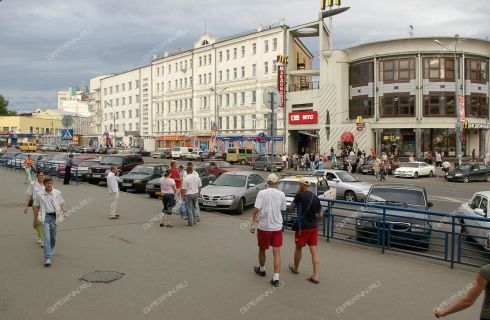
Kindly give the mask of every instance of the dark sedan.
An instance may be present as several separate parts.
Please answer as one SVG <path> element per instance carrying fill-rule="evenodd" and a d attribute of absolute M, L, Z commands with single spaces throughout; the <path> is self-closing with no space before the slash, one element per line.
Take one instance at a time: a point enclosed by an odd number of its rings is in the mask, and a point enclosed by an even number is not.
<path fill-rule="evenodd" d="M 458 166 L 453 170 L 448 173 L 446 177 L 448 181 L 456 181 L 463 182 L 467 183 L 473 181 L 485 181 L 490 182 L 490 167 L 482 164 L 463 164 Z"/>
<path fill-rule="evenodd" d="M 137 191 L 145 191 L 147 183 L 156 178 L 161 178 L 164 172 L 169 166 L 162 164 L 142 164 L 144 165 L 139 165 L 126 174 L 119 177 L 118 180 L 119 188 L 121 191 L 125 191 L 129 189 Z"/>
<path fill-rule="evenodd" d="M 223 173 L 236 170 L 229 162 L 223 161 L 219 161 L 209 160 L 211 161 L 206 161 L 195 168 L 204 168 L 209 174 L 217 176 L 221 175 Z"/>
<path fill-rule="evenodd" d="M 374 176 L 374 172 L 373 163 L 368 163 L 370 164 L 363 165 L 361 168 L 361 172 L 364 174 L 373 174 Z M 400 163 L 398 162 L 394 162 L 390 160 L 389 164 L 388 173 L 389 174 L 393 174 L 397 168 L 398 169 L 400 167 Z"/>
<path fill-rule="evenodd" d="M 203 161 L 211 159 L 214 157 L 215 152 L 206 151 L 201 154 L 200 153 L 199 160 L 202 161 Z"/>
<path fill-rule="evenodd" d="M 159 177 L 149 181 L 146 185 L 146 193 L 152 198 L 157 198 L 161 195 L 160 192 L 160 177 Z M 202 187 L 204 187 L 210 184 L 210 182 L 214 181 L 216 177 L 213 175 L 209 174 L 207 170 L 203 168 L 195 168 L 194 171 L 197 172 L 200 178 L 202 183 Z"/>

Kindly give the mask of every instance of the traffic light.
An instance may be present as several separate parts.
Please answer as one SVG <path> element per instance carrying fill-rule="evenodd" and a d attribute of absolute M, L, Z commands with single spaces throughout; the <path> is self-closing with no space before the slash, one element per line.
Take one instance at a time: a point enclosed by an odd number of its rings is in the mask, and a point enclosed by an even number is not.
<path fill-rule="evenodd" d="M 466 119 L 463 123 L 463 129 L 468 129 L 469 127 L 469 121 L 467 120 Z"/>

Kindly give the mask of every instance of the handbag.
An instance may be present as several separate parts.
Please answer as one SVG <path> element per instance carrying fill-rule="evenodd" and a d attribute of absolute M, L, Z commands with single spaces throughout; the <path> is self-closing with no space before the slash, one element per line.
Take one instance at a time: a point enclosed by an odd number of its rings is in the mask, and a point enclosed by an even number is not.
<path fill-rule="evenodd" d="M 33 201 L 32 196 L 30 200 L 29 199 L 28 207 L 32 207 L 33 205 Z"/>

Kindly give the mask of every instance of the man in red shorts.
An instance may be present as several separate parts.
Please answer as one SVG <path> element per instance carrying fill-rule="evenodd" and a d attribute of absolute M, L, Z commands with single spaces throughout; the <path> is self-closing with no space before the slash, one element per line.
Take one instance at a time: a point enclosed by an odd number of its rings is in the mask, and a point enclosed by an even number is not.
<path fill-rule="evenodd" d="M 317 250 L 318 238 L 318 224 L 317 220 L 322 217 L 322 210 L 319 198 L 309 190 L 309 182 L 303 178 L 300 182 L 300 186 L 299 190 L 290 206 L 290 210 L 293 211 L 297 206 L 298 210 L 298 217 L 294 226 L 295 232 L 295 242 L 296 246 L 294 256 L 294 264 L 290 263 L 288 267 L 292 273 L 297 274 L 302 255 L 302 248 L 307 245 L 310 247 L 310 252 L 312 257 L 313 273 L 307 280 L 318 285 L 319 281 L 319 272 L 320 258 Z"/>
<path fill-rule="evenodd" d="M 271 283 L 274 287 L 280 286 L 279 275 L 281 264 L 280 248 L 282 245 L 282 230 L 283 226 L 282 211 L 287 209 L 285 193 L 277 189 L 278 177 L 274 174 L 270 174 L 267 178 L 268 188 L 260 191 L 257 196 L 253 212 L 252 224 L 250 229 L 251 233 L 255 233 L 256 223 L 258 220 L 258 226 L 257 235 L 259 250 L 259 266 L 254 267 L 255 273 L 263 277 L 266 276 L 265 266 L 266 258 L 266 251 L 271 245 L 273 249 L 274 267 L 274 274 Z"/>

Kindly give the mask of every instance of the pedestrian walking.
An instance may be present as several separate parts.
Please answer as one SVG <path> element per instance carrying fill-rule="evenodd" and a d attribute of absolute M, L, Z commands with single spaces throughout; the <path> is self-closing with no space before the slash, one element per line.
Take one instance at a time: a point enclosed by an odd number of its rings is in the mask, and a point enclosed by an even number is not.
<path fill-rule="evenodd" d="M 176 201 L 175 199 L 176 189 L 176 184 L 175 180 L 171 178 L 171 170 L 167 169 L 164 174 L 164 175 L 160 180 L 160 185 L 163 208 L 162 209 L 162 217 L 160 223 L 160 227 L 173 227 L 169 220 L 169 217 L 172 213 L 172 209 L 175 205 Z"/>
<path fill-rule="evenodd" d="M 489 151 L 485 154 L 484 163 L 484 164 L 488 166 L 489 164 L 490 166 L 490 151 Z"/>
<path fill-rule="evenodd" d="M 414 162 L 415 160 L 414 155 L 412 152 L 409 157 L 409 162 Z"/>
<path fill-rule="evenodd" d="M 32 175 L 33 163 L 31 155 L 28 155 L 26 159 L 24 160 L 23 165 L 25 173 L 25 177 L 24 184 L 26 184 L 29 182 L 30 185 L 32 182 Z"/>
<path fill-rule="evenodd" d="M 37 232 L 37 238 L 38 236 L 37 242 L 42 248 L 43 244 L 43 237 L 42 226 L 39 222 L 35 217 L 35 210 L 33 206 L 34 201 L 34 197 L 38 196 L 38 193 L 44 190 L 44 186 L 43 182 L 44 182 L 45 175 L 44 171 L 40 170 L 37 173 L 37 179 L 30 183 L 26 191 L 26 197 L 25 201 L 24 214 L 27 214 L 28 210 L 28 207 L 32 207 L 33 215 L 34 219 L 33 223 L 33 227 Z"/>
<path fill-rule="evenodd" d="M 387 165 L 388 167 L 387 161 L 382 161 L 380 165 L 379 174 L 379 181 L 386 181 L 385 175 L 387 174 Z"/>
<path fill-rule="evenodd" d="M 299 190 L 290 206 L 290 211 L 292 212 L 297 209 L 297 218 L 293 228 L 295 231 L 295 242 L 294 263 L 288 265 L 290 271 L 294 274 L 298 274 L 302 255 L 302 249 L 307 245 L 309 246 L 312 259 L 313 273 L 306 279 L 315 284 L 319 284 L 319 274 L 320 258 L 317 250 L 318 240 L 318 219 L 322 219 L 322 208 L 319 198 L 309 190 L 309 183 L 306 179 L 299 180 L 300 186 Z"/>
<path fill-rule="evenodd" d="M 33 207 L 34 205 L 34 213 L 35 217 L 33 227 L 37 227 L 37 223 L 42 224 L 44 246 L 43 250 L 45 262 L 44 263 L 45 266 L 50 266 L 52 261 L 52 255 L 54 255 L 54 249 L 56 242 L 56 220 L 66 215 L 65 202 L 60 191 L 53 188 L 53 182 L 51 177 L 46 177 L 43 182 L 45 189 L 39 192 L 34 198 Z"/>
<path fill-rule="evenodd" d="M 474 148 L 472 151 L 472 161 L 476 161 L 476 151 Z"/>
<path fill-rule="evenodd" d="M 197 223 L 196 211 L 198 210 L 198 198 L 200 194 L 202 186 L 201 180 L 199 176 L 193 173 L 193 167 L 187 167 L 187 177 L 183 180 L 182 189 L 182 198 L 187 206 L 188 226 L 192 226 L 192 225 Z"/>
<path fill-rule="evenodd" d="M 442 156 L 440 152 L 436 152 L 436 156 L 435 154 L 436 160 L 436 168 L 439 167 L 443 168 L 442 167 Z"/>
<path fill-rule="evenodd" d="M 111 166 L 111 167 L 107 177 L 107 185 L 111 200 L 110 207 L 110 212 L 109 219 L 118 219 L 120 216 L 118 212 L 119 190 L 116 173 L 117 173 L 117 167 L 115 165 Z"/>
<path fill-rule="evenodd" d="M 170 177 L 175 181 L 176 185 L 175 200 L 177 201 L 181 199 L 180 195 L 182 184 L 182 178 L 179 173 L 177 169 L 177 163 L 174 159 L 171 163 L 170 169 L 171 173 Z"/>
<path fill-rule="evenodd" d="M 380 177 L 379 177 L 381 166 L 381 160 L 378 158 L 377 157 L 374 161 L 373 165 L 373 169 L 374 175 L 378 182 Z"/>
<path fill-rule="evenodd" d="M 253 211 L 252 222 L 250 232 L 254 234 L 257 228 L 257 237 L 259 249 L 258 260 L 259 258 L 259 266 L 254 266 L 254 272 L 262 277 L 266 276 L 265 264 L 266 260 L 266 251 L 271 245 L 273 249 L 274 273 L 271 283 L 274 287 L 279 287 L 279 275 L 281 267 L 281 261 L 280 248 L 282 245 L 282 234 L 283 222 L 282 213 L 287 207 L 285 193 L 277 189 L 278 181 L 278 177 L 274 174 L 270 174 L 267 178 L 268 188 L 260 191 L 257 196 Z M 258 221 L 258 227 L 255 226 Z"/>
<path fill-rule="evenodd" d="M 475 281 L 471 284 L 469 289 L 466 293 L 460 300 L 448 307 L 444 309 L 438 308 L 434 309 L 434 315 L 438 318 L 444 317 L 451 314 L 461 311 L 467 308 L 472 306 L 476 301 L 483 291 L 485 291 L 485 296 L 481 310 L 480 317 L 481 320 L 490 320 L 490 299 L 488 298 L 490 295 L 490 287 L 487 285 L 490 281 L 490 264 L 488 264 L 482 267 L 481 267 L 476 277 Z"/>
<path fill-rule="evenodd" d="M 64 185 L 68 185 L 70 183 L 71 175 L 71 170 L 73 163 L 73 154 L 69 154 L 65 167 Z"/>

